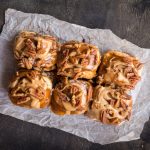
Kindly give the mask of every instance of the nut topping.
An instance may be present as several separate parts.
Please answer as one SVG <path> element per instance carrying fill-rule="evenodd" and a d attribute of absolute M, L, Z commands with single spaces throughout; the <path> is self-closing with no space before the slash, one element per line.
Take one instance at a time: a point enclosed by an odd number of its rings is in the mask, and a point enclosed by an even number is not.
<path fill-rule="evenodd" d="M 22 31 L 24 32 L 20 32 L 18 36 L 16 38 L 14 46 L 14 55 L 18 62 L 19 67 L 23 68 L 32 69 L 49 71 L 54 69 L 55 67 L 57 56 L 57 51 L 58 51 L 60 46 L 54 37 L 41 35 L 32 32 Z M 32 61 L 30 60 L 32 57 Z"/>
<path fill-rule="evenodd" d="M 91 79 L 96 76 L 96 71 L 100 63 L 100 56 L 99 49 L 96 47 L 92 45 L 85 43 L 74 41 L 70 41 L 62 45 L 61 49 L 58 55 L 58 60 L 57 64 L 58 72 L 57 74 L 59 75 L 66 76 L 76 79 L 81 78 Z"/>
<path fill-rule="evenodd" d="M 141 69 L 142 64 L 134 57 L 130 56 L 127 54 L 116 51 L 108 51 L 108 52 L 104 54 L 103 61 L 100 67 L 98 80 L 97 81 L 98 84 L 105 84 L 106 83 L 110 85 L 113 84 L 127 90 L 130 90 L 134 88 L 137 83 L 141 78 L 140 75 Z M 100 80 L 100 83 L 99 82 Z"/>
<path fill-rule="evenodd" d="M 17 72 L 16 76 L 14 78 L 11 82 L 9 86 L 9 96 L 12 102 L 17 105 L 26 107 L 31 108 L 42 108 L 48 106 L 50 101 L 50 96 L 52 88 L 52 84 L 50 79 L 48 77 L 44 76 L 39 72 L 34 70 L 24 71 Z"/>
<path fill-rule="evenodd" d="M 51 104 L 51 108 L 53 112 L 60 115 L 65 114 L 81 114 L 87 111 L 88 106 L 90 99 L 91 101 L 92 93 L 92 88 L 91 84 L 85 81 L 79 80 L 68 80 L 68 82 L 62 82 L 57 84 L 53 92 L 53 98 Z"/>

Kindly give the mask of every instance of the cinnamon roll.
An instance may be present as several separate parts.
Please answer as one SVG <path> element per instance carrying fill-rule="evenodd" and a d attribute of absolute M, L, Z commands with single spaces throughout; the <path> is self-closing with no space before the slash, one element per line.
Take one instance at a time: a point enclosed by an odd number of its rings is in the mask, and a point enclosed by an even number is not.
<path fill-rule="evenodd" d="M 28 69 L 32 69 L 48 71 L 53 70 L 55 67 L 57 56 L 57 52 L 59 49 L 59 45 L 57 41 L 54 37 L 47 35 L 41 35 L 34 32 L 22 31 L 24 32 L 20 32 L 16 37 L 14 45 L 14 55 L 17 60 L 18 64 L 19 67 Z"/>
<path fill-rule="evenodd" d="M 127 90 L 130 90 L 134 88 L 137 83 L 141 78 L 141 70 L 143 65 L 142 64 L 138 59 L 129 55 L 128 54 L 116 51 L 112 50 L 114 51 L 109 51 L 104 54 L 101 65 L 99 70 L 99 74 L 97 82 L 99 84 L 104 84 L 108 85 L 113 84 Z"/>
<path fill-rule="evenodd" d="M 132 106 L 132 98 L 121 89 L 115 89 L 110 86 L 106 87 L 98 85 L 98 86 L 95 87 L 93 97 L 93 102 L 91 106 L 91 108 L 87 113 L 87 115 L 91 118 L 98 120 L 105 124 L 109 124 L 116 125 L 126 120 L 129 120 L 131 114 Z"/>
<path fill-rule="evenodd" d="M 56 114 L 60 115 L 71 114 L 83 114 L 86 110 L 87 112 L 88 105 L 91 99 L 92 95 L 93 88 L 92 87 L 90 83 L 86 81 L 78 80 L 70 80 L 66 79 L 66 80 L 57 84 L 53 92 L 52 98 L 50 106 L 51 106 L 51 110 Z"/>
<path fill-rule="evenodd" d="M 40 72 L 33 70 L 29 70 L 27 71 L 22 71 L 16 72 L 16 74 L 12 80 L 9 85 L 9 94 L 10 100 L 16 105 L 31 108 L 43 108 L 49 106 L 52 89 L 52 83 L 50 79 L 46 76 L 42 75 Z"/>
<path fill-rule="evenodd" d="M 68 42 L 63 44 L 59 53 L 58 54 L 57 69 L 58 67 L 58 75 L 60 75 L 70 77 L 75 79 L 82 78 L 91 79 L 96 76 L 96 71 L 100 63 L 100 54 L 99 50 L 96 46 L 86 43 L 84 43 L 76 41 L 70 41 Z"/>

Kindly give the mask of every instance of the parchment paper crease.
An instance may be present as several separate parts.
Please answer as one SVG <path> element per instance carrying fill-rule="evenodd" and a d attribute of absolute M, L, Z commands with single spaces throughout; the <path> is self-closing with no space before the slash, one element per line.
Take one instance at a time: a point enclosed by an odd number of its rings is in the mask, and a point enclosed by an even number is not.
<path fill-rule="evenodd" d="M 61 21 L 53 17 L 48 15 L 34 14 L 25 13 L 11 9 L 8 9 L 5 14 L 5 24 L 2 31 L 0 38 L 0 113 L 12 116 L 19 119 L 41 125 L 41 126 L 45 126 L 57 128 L 76 135 L 87 139 L 90 141 L 102 144 L 106 144 L 119 141 L 127 141 L 139 138 L 141 132 L 143 128 L 145 122 L 148 120 L 150 111 L 150 50 L 141 48 L 125 40 L 121 39 L 115 35 L 109 30 L 94 29 L 90 29 L 77 25 L 68 23 L 64 21 Z M 67 116 L 61 117 L 51 113 L 49 109 L 37 110 L 31 110 L 14 106 L 10 101 L 7 94 L 7 89 L 8 83 L 15 70 L 15 65 L 12 50 L 11 44 L 14 37 L 20 30 L 29 30 L 34 31 L 45 34 L 50 34 L 56 36 L 62 42 L 69 40 L 77 40 L 81 41 L 84 38 L 86 42 L 92 43 L 97 45 L 101 50 L 101 53 L 108 49 L 117 49 L 117 50 L 129 53 L 139 58 L 144 64 L 144 68 L 142 74 L 142 80 L 138 84 L 135 89 L 135 90 L 130 93 L 133 97 L 134 103 L 132 116 L 129 122 L 126 122 L 119 126 L 114 126 L 104 125 L 99 122 L 94 121 L 82 115 L 76 116 Z"/>

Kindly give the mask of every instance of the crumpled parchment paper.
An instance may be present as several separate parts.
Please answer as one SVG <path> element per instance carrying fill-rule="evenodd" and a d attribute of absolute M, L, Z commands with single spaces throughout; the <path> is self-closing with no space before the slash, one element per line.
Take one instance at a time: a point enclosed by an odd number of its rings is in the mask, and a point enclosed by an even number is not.
<path fill-rule="evenodd" d="M 2 31 L 0 38 L 0 113 L 12 116 L 19 119 L 37 124 L 43 126 L 53 127 L 73 134 L 87 139 L 93 142 L 102 144 L 106 144 L 119 141 L 127 141 L 139 138 L 143 128 L 144 124 L 148 119 L 150 114 L 150 49 L 144 49 L 137 46 L 125 40 L 121 39 L 115 35 L 109 30 L 91 29 L 77 25 L 68 23 L 64 21 L 59 20 L 51 16 L 47 15 L 25 13 L 12 9 L 8 9 L 5 14 L 5 24 Z M 12 41 L 14 37 L 20 30 L 29 30 L 34 31 L 45 34 L 50 34 L 56 36 L 62 42 L 69 40 L 77 40 L 81 41 L 84 38 L 86 42 L 92 43 L 97 45 L 101 50 L 101 53 L 108 49 L 115 49 L 121 51 L 126 52 L 135 56 L 139 58 L 144 64 L 144 68 L 142 74 L 142 79 L 131 93 L 134 101 L 132 115 L 130 121 L 124 123 L 118 126 L 103 125 L 102 123 L 94 121 L 90 119 L 83 115 L 65 116 L 61 117 L 54 114 L 48 109 L 36 110 L 32 110 L 19 107 L 16 106 L 11 103 L 8 97 L 7 89 L 8 83 L 10 79 L 14 73 L 15 69 L 15 63 L 12 52 Z"/>

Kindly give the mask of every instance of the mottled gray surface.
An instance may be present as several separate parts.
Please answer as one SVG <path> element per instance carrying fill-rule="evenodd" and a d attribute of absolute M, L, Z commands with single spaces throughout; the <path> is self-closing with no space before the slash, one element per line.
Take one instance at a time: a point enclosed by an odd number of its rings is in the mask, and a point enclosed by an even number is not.
<path fill-rule="evenodd" d="M 38 13 L 49 14 L 63 20 L 73 23 L 79 24 L 87 27 L 94 28 L 108 28 L 112 30 L 115 34 L 132 42 L 139 46 L 144 47 L 150 47 L 150 41 L 149 43 L 150 35 L 150 0 L 85 0 L 27 0 L 23 1 L 15 0 L 0 0 L 0 27 L 2 27 L 4 20 L 4 13 L 7 8 L 14 8 L 26 12 L 34 12 Z M 103 146 L 89 142 L 86 140 L 64 132 L 59 130 L 53 129 L 45 128 L 35 125 L 18 120 L 8 116 L 0 115 L 0 150 L 13 150 L 52 149 L 66 149 L 70 150 L 91 149 L 95 150 L 96 149 L 126 150 L 131 149 L 139 150 L 143 149 L 148 150 L 150 149 L 150 121 L 146 124 L 143 132 L 141 135 L 142 140 L 138 140 L 130 142 L 124 142 L 107 145 Z"/>

